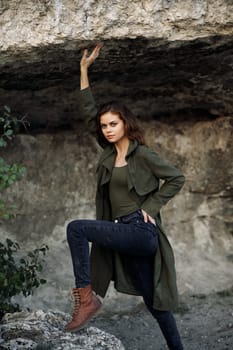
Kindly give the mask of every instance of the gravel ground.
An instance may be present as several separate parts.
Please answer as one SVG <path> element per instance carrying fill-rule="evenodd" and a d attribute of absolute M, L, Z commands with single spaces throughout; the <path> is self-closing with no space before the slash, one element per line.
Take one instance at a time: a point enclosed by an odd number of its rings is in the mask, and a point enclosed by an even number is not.
<path fill-rule="evenodd" d="M 226 291 L 209 295 L 183 296 L 180 301 L 180 306 L 178 311 L 175 315 L 184 345 L 184 350 L 233 350 L 233 288 Z M 97 327 L 118 337 L 124 345 L 126 350 L 158 350 L 167 349 L 164 339 L 156 322 L 143 306 L 145 305 L 139 305 L 133 312 L 99 316 L 89 324 Z"/>

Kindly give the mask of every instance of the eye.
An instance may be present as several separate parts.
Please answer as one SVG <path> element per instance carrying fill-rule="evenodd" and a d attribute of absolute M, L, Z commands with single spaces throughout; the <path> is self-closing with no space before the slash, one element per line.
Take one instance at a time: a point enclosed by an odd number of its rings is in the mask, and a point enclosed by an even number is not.
<path fill-rule="evenodd" d="M 109 124 L 113 127 L 114 127 L 119 123 L 115 122 L 112 122 Z"/>
<path fill-rule="evenodd" d="M 106 128 L 106 124 L 100 124 L 101 129 L 105 129 Z"/>

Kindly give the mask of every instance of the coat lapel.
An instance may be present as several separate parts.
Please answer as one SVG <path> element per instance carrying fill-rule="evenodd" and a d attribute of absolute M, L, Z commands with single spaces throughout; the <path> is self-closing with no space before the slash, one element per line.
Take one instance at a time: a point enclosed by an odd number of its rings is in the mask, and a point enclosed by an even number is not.
<path fill-rule="evenodd" d="M 138 146 L 138 142 L 135 140 L 134 140 L 130 142 L 130 143 L 126 157 L 127 162 L 129 166 L 128 167 L 128 179 L 127 177 L 128 183 L 128 191 L 130 192 L 134 186 L 132 179 L 133 178 L 135 177 L 135 158 L 131 156 L 134 151 L 135 151 Z"/>
<path fill-rule="evenodd" d="M 97 167 L 98 180 L 98 184 L 101 186 L 110 181 L 112 170 L 112 169 L 114 165 L 116 153 L 115 148 L 114 146 L 110 145 L 105 148 L 99 160 Z"/>

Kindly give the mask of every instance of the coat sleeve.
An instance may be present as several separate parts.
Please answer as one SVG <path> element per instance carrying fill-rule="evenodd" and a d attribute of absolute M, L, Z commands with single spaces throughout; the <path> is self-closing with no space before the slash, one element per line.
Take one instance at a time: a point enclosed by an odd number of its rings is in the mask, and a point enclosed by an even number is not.
<path fill-rule="evenodd" d="M 96 131 L 96 117 L 97 109 L 96 104 L 91 90 L 89 87 L 87 88 L 79 91 L 78 97 L 79 103 L 79 114 L 81 118 L 85 121 L 90 129 L 91 133 Z"/>
<path fill-rule="evenodd" d="M 185 178 L 179 170 L 174 166 L 170 164 L 164 160 L 160 158 L 158 154 L 152 150 L 148 149 L 144 154 L 147 165 L 153 173 L 156 178 L 164 180 L 162 185 L 157 192 L 155 191 L 149 194 L 143 203 L 142 202 L 141 208 L 147 212 L 150 216 L 155 217 L 163 206 L 180 191 L 185 181 Z"/>

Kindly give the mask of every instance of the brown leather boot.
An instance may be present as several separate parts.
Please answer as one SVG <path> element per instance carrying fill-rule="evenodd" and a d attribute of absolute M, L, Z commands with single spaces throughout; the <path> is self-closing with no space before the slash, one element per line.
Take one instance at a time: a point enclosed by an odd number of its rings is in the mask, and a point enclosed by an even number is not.
<path fill-rule="evenodd" d="M 84 326 L 93 316 L 100 308 L 101 307 L 101 303 L 100 301 L 93 292 L 90 284 L 87 287 L 83 288 L 74 288 L 72 292 L 72 293 L 74 297 L 74 310 L 72 319 L 65 327 L 65 331 L 72 332 L 74 332 L 78 330 Z"/>

